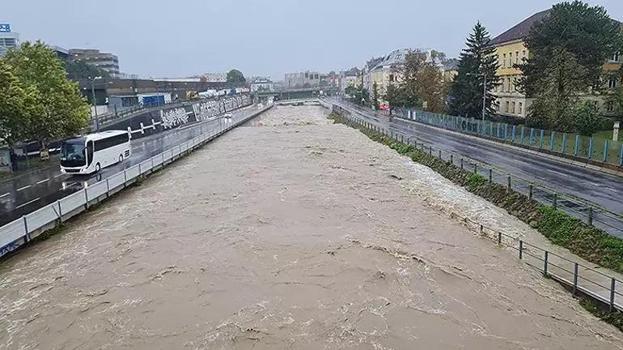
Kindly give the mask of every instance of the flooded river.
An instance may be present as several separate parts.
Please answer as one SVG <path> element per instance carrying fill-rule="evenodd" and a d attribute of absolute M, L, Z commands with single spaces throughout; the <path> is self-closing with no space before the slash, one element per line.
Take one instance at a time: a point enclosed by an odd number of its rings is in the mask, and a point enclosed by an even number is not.
<path fill-rule="evenodd" d="M 423 167 L 414 166 L 391 150 L 342 125 L 332 125 L 321 107 L 277 107 L 246 125 L 235 130 L 73 222 L 63 232 L 0 263 L 0 349 L 445 349 L 623 349 L 622 333 L 583 310 L 567 292 L 517 260 L 512 254 L 477 236 L 448 215 L 449 207 L 480 213 L 511 229 L 515 222 L 472 199 L 452 195 L 441 186 L 451 186 Z M 446 196 L 443 204 L 432 203 L 433 194 Z"/>

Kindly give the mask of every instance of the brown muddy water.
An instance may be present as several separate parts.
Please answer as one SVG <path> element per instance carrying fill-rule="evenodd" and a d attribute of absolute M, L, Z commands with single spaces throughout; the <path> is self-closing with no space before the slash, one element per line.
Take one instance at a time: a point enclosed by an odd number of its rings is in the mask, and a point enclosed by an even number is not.
<path fill-rule="evenodd" d="M 458 349 L 623 349 L 621 333 L 584 311 L 568 293 L 487 240 L 478 237 L 419 194 L 440 186 L 439 180 L 427 170 L 409 165 L 395 152 L 342 125 L 332 125 L 321 107 L 276 107 L 259 118 L 235 130 L 72 223 L 62 233 L 21 252 L 0 264 L 0 349 Z M 479 205 L 475 199 L 460 206 Z M 504 219 L 508 227 L 515 221 Z"/>

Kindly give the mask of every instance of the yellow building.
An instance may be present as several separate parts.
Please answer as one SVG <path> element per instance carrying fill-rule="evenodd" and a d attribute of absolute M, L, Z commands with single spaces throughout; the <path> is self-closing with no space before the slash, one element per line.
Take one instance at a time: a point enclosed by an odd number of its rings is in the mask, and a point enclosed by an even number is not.
<path fill-rule="evenodd" d="M 491 43 L 495 48 L 499 66 L 497 74 L 500 78 L 500 84 L 493 93 L 497 97 L 496 106 L 499 115 L 520 118 L 525 118 L 526 114 L 531 102 L 526 96 L 517 90 L 517 82 L 521 76 L 522 72 L 513 65 L 522 63 L 524 59 L 527 59 L 529 54 L 528 50 L 525 46 L 524 41 L 533 25 L 544 18 L 550 10 L 546 10 L 535 14 L 503 33 L 493 39 Z"/>
<path fill-rule="evenodd" d="M 493 39 L 490 43 L 495 47 L 499 65 L 497 74 L 500 78 L 500 84 L 493 93 L 497 97 L 496 106 L 499 115 L 517 118 L 526 118 L 532 99 L 528 98 L 517 90 L 517 83 L 522 74 L 520 69 L 514 68 L 515 64 L 521 63 L 531 55 L 525 45 L 524 41 L 533 25 L 544 19 L 548 14 L 550 10 L 536 13 Z M 587 94 L 583 98 L 593 100 L 604 114 L 608 114 L 614 111 L 613 107 L 603 95 Z M 621 57 L 617 54 L 604 64 L 604 73 L 618 71 L 621 65 Z M 611 89 L 618 87 L 621 83 L 620 78 L 613 74 L 603 83 Z"/>

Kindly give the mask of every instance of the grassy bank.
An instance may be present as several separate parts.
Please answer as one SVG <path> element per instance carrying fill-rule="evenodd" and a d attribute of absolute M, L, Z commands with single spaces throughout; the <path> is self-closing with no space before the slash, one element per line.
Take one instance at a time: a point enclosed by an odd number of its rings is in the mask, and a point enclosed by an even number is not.
<path fill-rule="evenodd" d="M 561 211 L 542 204 L 518 192 L 508 190 L 506 186 L 488 182 L 485 178 L 470 171 L 464 170 L 448 161 L 441 160 L 436 156 L 377 132 L 370 130 L 350 121 L 336 113 L 331 113 L 330 118 L 336 122 L 347 125 L 359 130 L 373 140 L 383 144 L 410 158 L 415 162 L 426 165 L 444 177 L 502 208 L 511 214 L 536 229 L 554 244 L 567 248 L 575 254 L 591 262 L 618 272 L 623 273 L 623 240 L 612 236 L 575 218 Z M 583 300 L 582 304 L 586 309 L 605 321 L 623 330 L 623 313 L 617 312 L 608 312 L 589 300 Z"/>

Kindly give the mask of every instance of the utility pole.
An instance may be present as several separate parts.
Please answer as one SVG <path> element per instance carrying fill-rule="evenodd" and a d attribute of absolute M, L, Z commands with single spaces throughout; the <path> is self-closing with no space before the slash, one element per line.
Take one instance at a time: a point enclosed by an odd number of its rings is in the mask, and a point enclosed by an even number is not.
<path fill-rule="evenodd" d="M 485 117 L 486 111 L 486 106 L 487 82 L 487 76 L 485 72 L 483 75 L 483 105 L 482 114 L 483 128 L 484 126 Z"/>
<path fill-rule="evenodd" d="M 97 107 L 95 91 L 94 85 L 94 81 L 103 78 L 100 76 L 98 76 L 93 78 L 89 77 L 87 78 L 91 81 L 91 86 L 92 100 L 95 113 L 95 125 L 96 131 L 99 131 L 99 121 Z"/>

